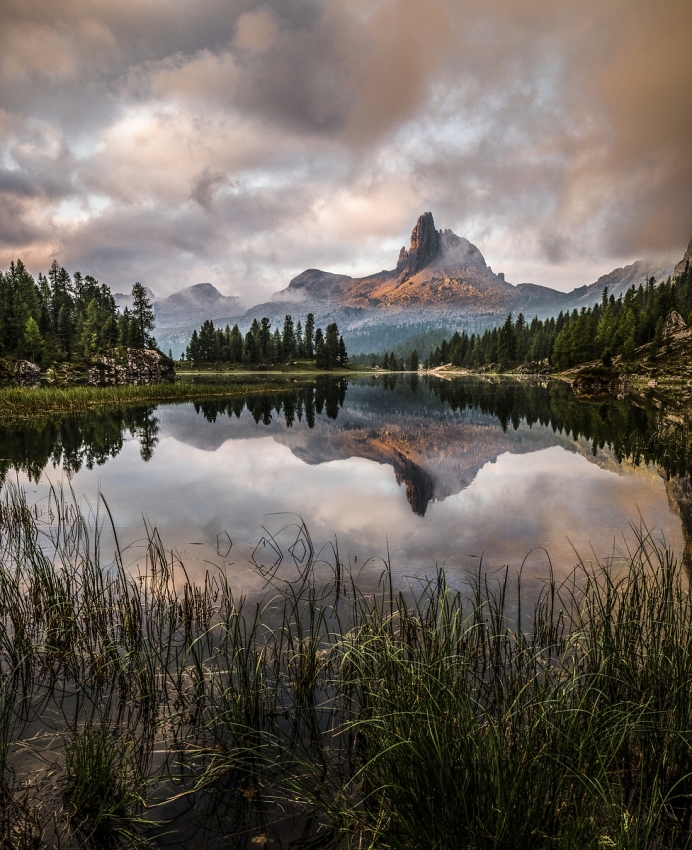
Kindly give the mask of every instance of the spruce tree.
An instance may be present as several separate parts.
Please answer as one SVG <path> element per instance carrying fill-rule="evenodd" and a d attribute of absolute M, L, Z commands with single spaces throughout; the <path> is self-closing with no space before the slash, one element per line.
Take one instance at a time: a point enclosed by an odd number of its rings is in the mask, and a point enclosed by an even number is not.
<path fill-rule="evenodd" d="M 326 350 L 326 363 L 327 367 L 331 367 L 337 363 L 339 358 L 339 340 L 338 327 L 336 323 L 330 323 L 327 327 L 324 341 Z"/>
<path fill-rule="evenodd" d="M 306 318 L 304 335 L 305 357 L 308 359 L 313 359 L 314 355 L 315 338 L 314 337 L 315 330 L 314 329 L 314 315 L 310 312 Z"/>
<path fill-rule="evenodd" d="M 29 317 L 26 323 L 23 338 L 24 349 L 27 353 L 31 361 L 36 361 L 40 356 L 44 342 L 37 323 L 33 317 Z"/>
<path fill-rule="evenodd" d="M 328 368 L 328 358 L 322 330 L 318 328 L 315 333 L 314 342 L 315 365 L 319 368 Z"/>
<path fill-rule="evenodd" d="M 271 361 L 272 357 L 271 332 L 271 322 L 267 317 L 263 317 L 260 324 L 259 339 L 259 351 L 261 359 L 267 361 Z"/>
<path fill-rule="evenodd" d="M 257 341 L 253 333 L 250 329 L 245 336 L 243 352 L 243 361 L 245 364 L 252 365 L 257 364 L 259 359 L 259 354 L 257 345 Z"/>
<path fill-rule="evenodd" d="M 283 346 L 281 334 L 278 328 L 276 328 L 272 336 L 272 362 L 280 362 L 283 358 Z"/>
<path fill-rule="evenodd" d="M 289 359 L 296 356 L 297 350 L 296 341 L 292 316 L 287 314 L 284 320 L 282 339 L 283 352 L 283 356 Z"/>
<path fill-rule="evenodd" d="M 236 323 L 230 333 L 230 361 L 234 363 L 239 363 L 242 361 L 243 353 L 243 338 Z"/>
<path fill-rule="evenodd" d="M 155 326 L 155 318 L 154 311 L 147 297 L 145 288 L 137 281 L 133 286 L 132 293 L 132 312 L 135 328 L 132 343 L 132 347 L 144 349 L 144 348 L 156 348 L 156 340 L 150 335 Z"/>

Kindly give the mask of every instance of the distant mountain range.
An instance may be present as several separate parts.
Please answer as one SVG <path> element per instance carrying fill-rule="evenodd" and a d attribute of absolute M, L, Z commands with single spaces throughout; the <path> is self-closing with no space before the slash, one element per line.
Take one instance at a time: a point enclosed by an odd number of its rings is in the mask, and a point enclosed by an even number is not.
<path fill-rule="evenodd" d="M 402 247 L 395 268 L 361 278 L 309 268 L 292 279 L 287 287 L 273 295 L 271 301 L 258 304 L 243 313 L 239 309 L 240 298 L 233 296 L 224 296 L 210 283 L 196 284 L 161 300 L 150 295 L 154 303 L 159 341 L 164 348 L 174 347 L 176 356 L 186 343 L 193 328 L 210 318 L 217 324 L 236 323 L 245 331 L 254 318 L 269 317 L 275 325 L 289 312 L 297 318 L 313 312 L 318 325 L 336 320 L 343 331 L 368 335 L 367 329 L 394 325 L 476 329 L 496 323 L 510 311 L 543 318 L 565 310 L 580 309 L 598 302 L 605 286 L 616 298 L 633 285 L 643 284 L 652 276 L 659 281 L 682 269 L 692 254 L 692 241 L 681 263 L 642 260 L 612 271 L 591 284 L 566 292 L 530 283 L 510 284 L 502 273 L 494 273 L 478 248 L 468 240 L 448 230 L 436 230 L 432 214 L 427 212 L 420 216 L 412 232 L 409 248 Z M 116 294 L 116 301 L 124 306 L 129 296 Z"/>
<path fill-rule="evenodd" d="M 303 311 L 332 313 L 336 310 L 360 314 L 361 319 L 380 322 L 385 314 L 400 322 L 410 318 L 420 322 L 422 317 L 442 316 L 446 318 L 497 317 L 510 311 L 544 315 L 590 305 L 599 300 L 605 286 L 617 297 L 633 284 L 638 285 L 653 275 L 659 281 L 674 272 L 674 262 L 663 263 L 643 260 L 613 271 L 594 282 L 567 293 L 530 283 L 510 284 L 502 273 L 494 273 L 477 247 L 449 230 L 436 230 L 432 214 L 427 212 L 420 216 L 412 232 L 409 250 L 402 246 L 396 267 L 364 278 L 353 278 L 310 268 L 294 278 L 286 289 L 274 295 L 271 302 L 254 307 L 245 315 L 277 314 L 288 311 L 289 305 L 300 304 Z"/>
<path fill-rule="evenodd" d="M 154 307 L 157 328 L 178 328 L 191 325 L 198 326 L 205 320 L 228 316 L 237 313 L 240 300 L 239 296 L 224 296 L 210 283 L 201 283 L 186 288 L 162 299 L 157 299 L 153 292 L 147 288 L 147 294 Z M 132 296 L 124 293 L 115 293 L 114 297 L 119 309 L 132 306 Z"/>

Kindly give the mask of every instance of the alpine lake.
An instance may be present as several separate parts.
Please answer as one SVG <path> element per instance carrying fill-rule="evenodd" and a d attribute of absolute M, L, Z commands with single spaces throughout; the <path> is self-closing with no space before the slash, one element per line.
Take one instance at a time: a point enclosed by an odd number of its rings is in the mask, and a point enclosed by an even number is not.
<path fill-rule="evenodd" d="M 2 558 L 0 657 L 0 827 L 21 847 L 340 847 L 384 829 L 381 813 L 364 792 L 363 772 L 382 762 L 363 757 L 365 745 L 395 751 L 358 733 L 367 722 L 377 731 L 391 717 L 398 748 L 451 717 L 438 706 L 439 677 L 450 671 L 481 700 L 491 684 L 485 717 L 509 731 L 520 698 L 539 719 L 552 717 L 530 688 L 554 680 L 545 671 L 544 646 L 555 646 L 555 704 L 571 706 L 570 690 L 561 688 L 574 651 L 564 648 L 562 614 L 540 603 L 550 585 L 566 598 L 584 574 L 606 577 L 642 549 L 669 550 L 689 572 L 692 549 L 692 447 L 688 412 L 665 405 L 653 390 L 637 397 L 579 398 L 566 382 L 473 376 L 451 378 L 385 373 L 355 377 L 266 377 L 242 392 L 229 381 L 229 396 L 217 395 L 219 376 L 187 377 L 200 387 L 197 401 L 94 409 L 84 414 L 0 421 Z M 537 804 L 516 807 L 516 830 L 541 820 L 564 771 L 557 756 L 516 785 Z M 415 790 L 412 799 L 459 814 L 453 778 L 443 749 L 429 774 L 402 748 L 400 785 L 423 775 L 441 783 L 433 795 Z M 679 593 L 663 569 L 657 592 L 674 600 L 671 630 L 689 621 L 685 571 Z M 487 722 L 472 719 L 467 736 L 448 726 L 454 747 L 486 734 Z M 622 619 L 637 626 L 623 641 L 622 657 L 636 645 L 640 617 L 621 602 Z M 449 591 L 479 600 L 471 627 Z M 470 830 L 495 813 L 479 789 Z M 389 820 L 427 829 L 431 814 Z M 413 669 L 435 681 L 427 704 Z M 504 771 L 484 773 L 486 786 L 504 785 Z M 634 587 L 627 604 L 659 599 Z M 598 690 L 600 679 L 586 674 L 573 682 Z M 406 732 L 399 731 L 414 701 L 421 703 Z M 452 846 L 406 839 L 404 843 L 366 846 Z M 389 779 L 368 779 L 384 800 Z M 594 725 L 589 752 L 605 737 Z M 585 663 L 595 655 L 579 637 Z M 522 730 L 512 739 L 534 746 Z M 451 660 L 438 666 L 438 646 Z M 517 763 L 534 763 L 517 748 Z M 573 707 L 559 717 L 583 716 Z"/>
<path fill-rule="evenodd" d="M 103 554 L 116 543 L 133 569 L 146 558 L 147 529 L 156 529 L 165 548 L 174 551 L 192 581 L 203 581 L 205 574 L 221 570 L 241 593 L 262 589 L 268 574 L 276 577 L 311 555 L 326 562 L 338 561 L 363 584 L 377 579 L 386 565 L 400 587 L 445 569 L 449 579 L 462 584 L 478 571 L 521 570 L 524 584 L 568 576 L 580 560 L 605 560 L 626 552 L 644 533 L 688 560 L 692 518 L 692 501 L 688 473 L 692 457 L 687 417 L 668 410 L 655 398 L 579 399 L 566 383 L 469 376 L 447 379 L 394 373 L 360 378 L 287 379 L 244 396 L 204 399 L 205 383 L 219 378 L 198 377 L 200 401 L 128 407 L 48 419 L 20 420 L 0 425 L 0 475 L 24 487 L 35 512 L 49 511 L 56 491 L 70 491 L 85 514 L 100 515 Z"/>

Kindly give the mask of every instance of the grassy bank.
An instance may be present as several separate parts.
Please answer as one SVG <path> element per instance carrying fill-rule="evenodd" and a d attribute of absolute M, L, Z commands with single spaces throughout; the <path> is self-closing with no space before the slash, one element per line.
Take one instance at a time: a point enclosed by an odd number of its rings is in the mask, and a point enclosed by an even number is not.
<path fill-rule="evenodd" d="M 182 381 L 168 384 L 156 384 L 136 386 L 90 387 L 81 386 L 65 388 L 18 388 L 0 389 L 0 418 L 6 418 L 62 414 L 87 410 L 94 408 L 139 403 L 157 403 L 205 398 L 224 397 L 255 392 L 267 392 L 272 390 L 272 383 L 212 383 L 196 384 Z"/>
<path fill-rule="evenodd" d="M 373 372 L 368 367 L 357 365 L 336 366 L 329 369 L 323 369 L 316 366 L 314 360 L 298 360 L 285 363 L 250 365 L 239 363 L 231 363 L 222 361 L 205 363 L 190 363 L 186 361 L 175 361 L 176 372 L 181 375 L 190 374 L 207 374 L 260 375 L 271 374 L 312 376 L 321 375 L 345 376 L 355 374 Z"/>
<path fill-rule="evenodd" d="M 671 555 L 643 535 L 637 550 L 616 563 L 580 566 L 563 588 L 549 582 L 531 611 L 521 609 L 521 583 L 478 575 L 468 594 L 450 588 L 442 571 L 432 580 L 398 594 L 386 569 L 376 592 L 366 592 L 342 569 L 336 548 L 329 563 L 316 560 L 306 527 L 295 526 L 296 543 L 265 576 L 269 584 L 261 600 L 238 599 L 220 572 L 195 586 L 152 529 L 142 574 L 133 578 L 118 553 L 112 566 L 100 561 L 99 529 L 57 492 L 42 513 L 28 506 L 21 491 L 5 489 L 0 512 L 0 840 L 6 846 L 134 846 L 158 831 L 189 846 L 284 846 L 402 848 L 687 848 L 692 810 L 692 608 L 685 577 Z"/>

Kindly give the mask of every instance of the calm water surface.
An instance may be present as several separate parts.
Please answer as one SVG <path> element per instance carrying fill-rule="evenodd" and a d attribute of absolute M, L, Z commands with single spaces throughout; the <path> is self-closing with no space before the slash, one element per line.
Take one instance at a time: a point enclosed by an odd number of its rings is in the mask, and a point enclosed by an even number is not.
<path fill-rule="evenodd" d="M 688 451 L 684 437 L 662 427 L 662 411 L 625 402 L 599 403 L 578 401 L 567 386 L 467 378 L 450 381 L 385 376 L 358 380 L 325 380 L 312 384 L 290 384 L 280 393 L 71 416 L 57 422 L 25 422 L 0 431 L 0 460 L 6 478 L 18 477 L 33 500 L 45 503 L 50 484 L 70 484 L 84 506 L 96 507 L 100 491 L 108 501 L 119 540 L 133 563 L 143 558 L 143 519 L 158 529 L 166 547 L 176 550 L 194 578 L 222 565 L 248 590 L 260 582 L 257 566 L 268 568 L 283 553 L 278 571 L 303 554 L 304 538 L 295 543 L 301 517 L 316 549 L 331 561 L 337 545 L 342 560 L 365 577 L 378 574 L 388 556 L 399 581 L 429 575 L 442 564 L 461 581 L 478 567 L 480 559 L 491 570 L 508 564 L 539 580 L 547 577 L 551 564 L 558 575 L 566 575 L 578 558 L 606 557 L 634 541 L 630 526 L 642 524 L 681 553 L 685 547 L 687 475 Z M 103 548 L 113 544 L 106 534 Z"/>

